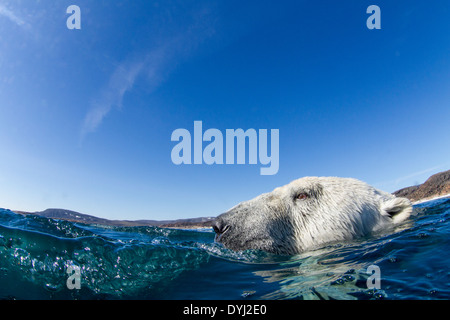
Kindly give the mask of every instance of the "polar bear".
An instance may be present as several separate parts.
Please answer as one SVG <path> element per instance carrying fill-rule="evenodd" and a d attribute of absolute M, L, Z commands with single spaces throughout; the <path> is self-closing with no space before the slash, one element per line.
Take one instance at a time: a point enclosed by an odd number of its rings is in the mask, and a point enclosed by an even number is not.
<path fill-rule="evenodd" d="M 401 198 L 375 188 L 361 181 L 351 178 L 325 177 L 304 177 L 250 200 L 239 204 L 217 217 L 213 224 L 213 228 L 216 234 L 215 241 L 221 243 L 227 248 L 237 251 L 248 249 L 257 249 L 277 254 L 293 255 L 331 242 L 353 239 L 401 222 L 408 218 L 412 211 L 411 202 L 405 198 Z"/>

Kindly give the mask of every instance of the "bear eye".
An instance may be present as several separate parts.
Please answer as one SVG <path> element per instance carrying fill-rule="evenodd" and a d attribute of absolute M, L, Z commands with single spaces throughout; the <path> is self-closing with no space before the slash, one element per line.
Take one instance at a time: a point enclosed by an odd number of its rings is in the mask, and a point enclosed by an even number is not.
<path fill-rule="evenodd" d="M 296 196 L 296 200 L 303 200 L 308 198 L 308 194 L 304 192 L 301 193 L 300 193 Z"/>

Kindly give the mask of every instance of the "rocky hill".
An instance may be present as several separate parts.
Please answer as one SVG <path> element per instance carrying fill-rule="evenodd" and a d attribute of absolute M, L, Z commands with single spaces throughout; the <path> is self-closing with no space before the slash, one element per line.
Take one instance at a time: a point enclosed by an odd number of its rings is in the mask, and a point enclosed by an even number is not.
<path fill-rule="evenodd" d="M 95 224 L 111 226 L 154 226 L 172 228 L 204 228 L 211 227 L 214 217 L 204 217 L 187 219 L 171 220 L 111 220 L 97 217 L 65 209 L 48 209 L 38 212 L 32 212 L 14 211 L 21 214 L 32 214 L 54 219 L 58 219 L 87 224 Z M 393 192 L 394 195 L 408 198 L 413 202 L 450 194 L 450 170 L 438 173 L 432 176 L 426 181 L 420 185 L 408 187 Z"/>
<path fill-rule="evenodd" d="M 205 217 L 174 220 L 111 220 L 97 217 L 90 215 L 84 214 L 74 211 L 63 209 L 59 209 L 51 208 L 53 209 L 48 209 L 38 212 L 32 212 L 16 211 L 14 212 L 27 215 L 32 214 L 42 216 L 48 218 L 64 220 L 87 224 L 94 224 L 110 226 L 154 226 L 172 228 L 195 228 L 210 227 L 214 217 Z"/>
<path fill-rule="evenodd" d="M 413 186 L 404 188 L 397 191 L 393 192 L 394 195 L 407 198 L 414 202 L 421 200 L 429 199 L 450 194 L 450 169 L 433 175 L 421 185 Z"/>

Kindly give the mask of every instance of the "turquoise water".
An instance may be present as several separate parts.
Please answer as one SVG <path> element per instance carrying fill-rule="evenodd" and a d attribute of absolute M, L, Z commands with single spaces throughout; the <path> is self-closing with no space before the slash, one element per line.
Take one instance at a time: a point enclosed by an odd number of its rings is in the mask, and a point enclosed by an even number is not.
<path fill-rule="evenodd" d="M 277 256 L 258 251 L 232 252 L 215 243 L 213 230 L 180 230 L 151 227 L 106 227 L 80 224 L 34 216 L 23 216 L 0 208 L 0 299 L 250 299 L 450 299 L 450 222 L 450 199 L 439 199 L 415 206 L 415 213 L 410 220 L 395 229 L 351 242 L 332 244 L 322 248 L 294 256 Z M 366 271 L 371 264 L 379 267 L 381 280 L 378 288 L 368 288 L 367 281 L 370 274 Z M 75 284 L 79 279 L 79 288 L 69 289 L 68 283 Z M 72 273 L 73 268 L 79 268 L 79 274 Z"/>

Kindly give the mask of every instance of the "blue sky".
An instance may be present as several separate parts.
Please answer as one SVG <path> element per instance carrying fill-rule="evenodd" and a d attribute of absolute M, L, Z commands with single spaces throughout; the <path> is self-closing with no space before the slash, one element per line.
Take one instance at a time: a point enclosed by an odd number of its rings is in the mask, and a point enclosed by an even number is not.
<path fill-rule="evenodd" d="M 236 204 L 303 176 L 337 176 L 358 178 L 389 192 L 423 181 L 434 173 L 450 168 L 450 3 L 446 1 L 153 1 L 146 0 L 122 1 L 79 0 L 63 1 L 0 1 L 0 207 L 18 210 L 39 211 L 48 208 L 64 208 L 111 219 L 170 219 L 218 215 Z M 224 133 L 228 129 L 279 129 L 279 172 L 274 175 L 260 175 L 260 165 L 174 165 L 171 160 L 172 132 L 183 127 L 192 133 L 195 120 L 202 121 L 204 130 L 214 127 Z M 66 8 L 74 3 L 81 8 L 81 30 L 68 30 Z M 381 30 L 368 30 L 366 8 L 374 3 L 381 8 Z"/>

